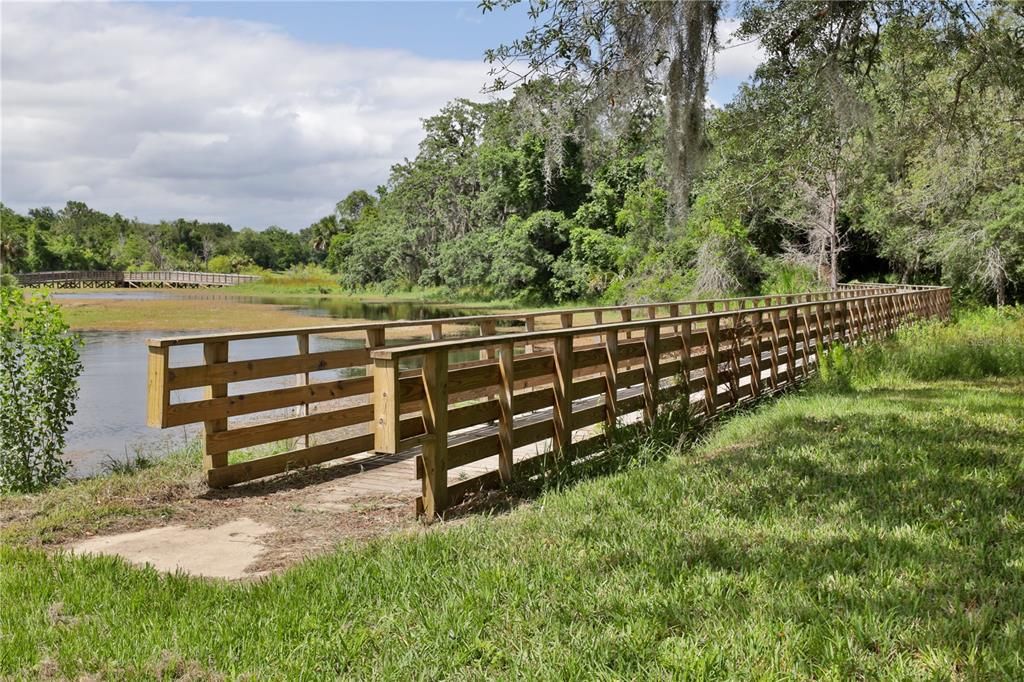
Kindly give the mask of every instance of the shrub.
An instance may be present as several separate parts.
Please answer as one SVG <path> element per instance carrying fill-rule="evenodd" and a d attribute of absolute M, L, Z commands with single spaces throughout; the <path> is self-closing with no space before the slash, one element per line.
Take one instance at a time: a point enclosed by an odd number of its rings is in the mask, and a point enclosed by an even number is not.
<path fill-rule="evenodd" d="M 234 267 L 231 256 L 225 255 L 218 255 L 209 259 L 207 266 L 208 271 L 214 273 L 230 273 L 234 271 Z"/>
<path fill-rule="evenodd" d="M 767 295 L 782 295 L 808 292 L 821 289 L 820 284 L 813 269 L 803 265 L 787 262 L 782 259 L 769 259 L 766 263 L 766 275 L 760 289 L 761 293 Z"/>
<path fill-rule="evenodd" d="M 827 390 L 841 393 L 852 390 L 854 370 L 854 366 L 851 351 L 839 343 L 835 343 L 826 350 L 820 357 L 817 378 L 818 384 Z"/>
<path fill-rule="evenodd" d="M 58 307 L 44 295 L 36 294 L 27 299 L 18 289 L 4 288 L 0 290 L 0 491 L 32 491 L 57 482 L 66 474 L 68 464 L 61 458 L 64 448 L 66 430 L 75 412 L 78 389 L 77 379 L 83 369 L 78 352 L 80 339 L 70 333 Z"/>

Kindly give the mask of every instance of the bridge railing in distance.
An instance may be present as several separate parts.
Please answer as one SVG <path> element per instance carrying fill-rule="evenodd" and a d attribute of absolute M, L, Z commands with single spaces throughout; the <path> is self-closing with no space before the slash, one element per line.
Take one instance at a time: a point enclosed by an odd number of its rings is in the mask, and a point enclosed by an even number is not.
<path fill-rule="evenodd" d="M 928 318 L 949 319 L 949 289 L 888 287 L 886 291 L 850 287 L 825 300 L 642 321 L 430 343 L 374 351 L 374 447 L 376 452 L 415 455 L 417 476 L 423 484 L 416 511 L 431 518 L 475 492 L 532 477 L 553 463 L 564 466 L 602 452 L 618 428 L 641 428 L 652 423 L 666 401 L 685 406 L 693 419 L 708 419 L 721 411 L 781 390 L 808 377 L 833 343 L 851 344 L 884 337 L 910 321 Z M 496 362 L 482 366 L 450 365 L 451 353 L 496 349 Z M 490 471 L 468 477 L 466 468 L 483 460 L 494 461 Z M 400 371 L 401 363 L 414 357 L 422 362 L 422 369 L 413 375 Z M 497 396 L 465 404 L 466 393 Z M 423 410 L 420 417 L 403 417 L 410 406 Z M 551 347 L 547 352 L 530 352 L 529 347 Z"/>
<path fill-rule="evenodd" d="M 57 288 L 113 287 L 159 286 L 218 287 L 229 286 L 256 281 L 261 278 L 257 275 L 248 275 L 229 273 L 217 273 L 162 270 L 158 271 L 124 271 L 97 270 L 93 271 L 55 271 L 15 274 L 21 286 L 49 286 Z"/>
<path fill-rule="evenodd" d="M 588 328 L 592 344 L 604 344 L 603 325 L 672 318 L 716 311 L 744 311 L 795 303 L 810 303 L 892 290 L 886 286 L 863 290 L 710 300 L 530 311 L 426 320 L 401 320 L 156 339 L 149 340 L 148 398 L 148 424 L 164 428 L 203 422 L 204 467 L 209 486 L 221 487 L 340 458 L 374 453 L 375 372 L 372 351 L 417 343 L 574 328 Z M 498 349 L 488 345 L 455 354 L 450 361 L 451 370 L 498 367 Z M 407 436 L 424 432 L 421 395 L 401 405 Z M 453 392 L 451 398 L 463 401 L 485 401 L 497 398 L 497 387 L 479 386 Z M 550 342 L 519 343 L 518 350 L 541 358 L 542 370 L 553 362 Z M 407 383 L 421 381 L 420 361 L 413 358 L 401 364 L 398 375 Z M 531 387 L 549 384 L 552 376 L 541 373 L 524 379 Z M 643 337 L 643 328 L 624 332 L 623 344 L 632 344 Z"/>

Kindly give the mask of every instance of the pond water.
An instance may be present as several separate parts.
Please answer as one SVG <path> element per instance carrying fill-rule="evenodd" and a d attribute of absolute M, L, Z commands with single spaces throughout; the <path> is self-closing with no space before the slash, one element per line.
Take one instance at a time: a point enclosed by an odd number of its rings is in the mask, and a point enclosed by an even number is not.
<path fill-rule="evenodd" d="M 181 447 L 201 433 L 201 424 L 162 430 L 146 427 L 146 376 L 148 357 L 147 338 L 176 336 L 176 332 L 164 331 L 105 332 L 95 331 L 81 333 L 84 344 L 81 354 L 83 364 L 77 413 L 67 434 L 66 456 L 72 463 L 71 475 L 80 477 L 101 473 L 113 460 L 122 462 L 142 455 L 155 458 Z M 350 299 L 233 296 L 221 294 L 202 295 L 143 290 L 139 291 L 84 293 L 56 293 L 54 299 L 88 298 L 148 299 L 174 297 L 200 301 L 206 298 L 230 299 L 238 302 L 285 306 L 305 314 L 343 320 L 433 319 L 483 313 L 482 309 L 458 308 L 430 303 L 362 302 Z M 285 337 L 232 342 L 231 361 L 291 354 L 295 349 L 295 338 Z M 171 366 L 202 364 L 202 346 L 175 347 L 171 354 Z M 279 377 L 231 385 L 232 392 L 262 390 L 291 384 L 291 377 Z M 339 349 L 359 345 L 358 341 L 313 336 L 310 345 L 310 352 Z M 364 373 L 362 367 L 313 373 L 310 380 L 321 381 Z M 203 389 L 174 392 L 174 402 L 200 399 Z M 199 334 L 203 332 L 189 331 L 181 334 Z"/>

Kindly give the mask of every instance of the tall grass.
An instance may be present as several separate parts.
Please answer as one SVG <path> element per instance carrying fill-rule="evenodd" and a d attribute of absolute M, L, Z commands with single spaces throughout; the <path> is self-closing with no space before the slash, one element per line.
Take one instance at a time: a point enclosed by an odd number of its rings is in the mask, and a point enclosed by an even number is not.
<path fill-rule="evenodd" d="M 883 375 L 896 376 L 923 381 L 946 379 L 978 379 L 986 377 L 1024 377 L 1024 306 L 975 309 L 957 312 L 955 324 L 923 323 L 901 329 L 891 340 L 865 348 L 857 353 L 855 374 L 866 380 Z"/>

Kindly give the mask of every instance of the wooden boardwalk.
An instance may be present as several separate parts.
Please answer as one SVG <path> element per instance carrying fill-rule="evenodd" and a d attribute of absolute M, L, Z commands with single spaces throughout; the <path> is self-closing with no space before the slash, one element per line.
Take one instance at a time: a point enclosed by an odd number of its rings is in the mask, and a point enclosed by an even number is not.
<path fill-rule="evenodd" d="M 806 380 L 832 345 L 878 340 L 917 319 L 949 317 L 950 292 L 947 288 L 857 284 L 834 291 L 792 295 L 524 312 L 436 320 L 366 323 L 150 340 L 148 423 L 157 428 L 204 422 L 204 464 L 210 486 L 222 487 L 329 461 L 359 465 L 343 484 L 354 494 L 419 492 L 416 509 L 431 517 L 475 491 L 538 475 L 553 457 L 567 464 L 600 452 L 607 444 L 606 432 L 621 425 L 650 424 L 666 404 L 687 400 L 696 419 L 710 419 L 720 412 Z M 282 335 L 296 337 L 296 352 L 276 357 L 233 359 L 228 344 Z M 172 360 L 171 352 L 188 345 L 202 345 L 205 363 L 184 366 Z M 287 451 L 239 462 L 231 453 L 276 443 Z M 279 388 L 245 388 L 247 382 L 276 378 L 294 383 Z M 310 337 L 340 338 L 352 345 L 310 346 Z M 177 392 L 204 387 L 203 399 L 181 402 Z"/>
<path fill-rule="evenodd" d="M 54 271 L 27 273 L 20 273 L 15 275 L 21 286 L 28 287 L 44 287 L 64 289 L 71 288 L 135 288 L 154 287 L 177 288 L 224 287 L 260 280 L 259 276 L 238 274 L 178 271 L 125 271 L 95 270 L 93 271 Z"/>

